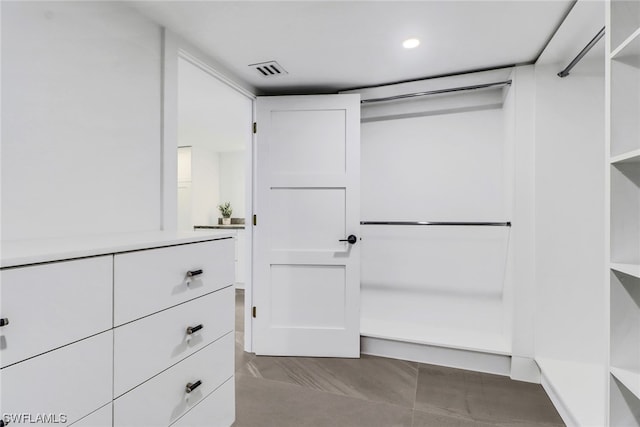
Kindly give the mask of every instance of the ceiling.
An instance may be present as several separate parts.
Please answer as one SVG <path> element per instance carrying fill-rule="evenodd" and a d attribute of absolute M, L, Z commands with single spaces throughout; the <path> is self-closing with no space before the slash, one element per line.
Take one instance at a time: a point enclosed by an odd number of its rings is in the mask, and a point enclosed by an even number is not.
<path fill-rule="evenodd" d="M 348 89 L 531 62 L 537 58 L 574 3 L 574 0 L 426 1 L 235 1 L 138 1 L 131 3 L 141 12 L 176 33 L 208 55 L 237 80 L 253 89 L 257 94 L 328 93 Z M 247 65 L 275 59 L 288 73 L 277 77 L 265 77 Z M 422 41 L 417 48 L 409 50 L 402 48 L 402 41 L 412 36 Z"/>

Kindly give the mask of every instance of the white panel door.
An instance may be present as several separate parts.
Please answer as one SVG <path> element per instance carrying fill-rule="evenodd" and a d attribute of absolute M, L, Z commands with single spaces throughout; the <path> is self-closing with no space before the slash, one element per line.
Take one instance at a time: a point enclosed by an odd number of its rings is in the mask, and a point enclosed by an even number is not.
<path fill-rule="evenodd" d="M 259 355 L 276 355 L 343 357 L 359 357 L 359 318 L 360 252 L 359 248 L 360 114 L 359 95 L 320 95 L 310 96 L 261 97 L 257 102 L 257 163 L 255 249 L 253 301 L 256 308 L 253 326 L 253 349 Z M 351 235 L 354 243 L 344 242 Z"/>

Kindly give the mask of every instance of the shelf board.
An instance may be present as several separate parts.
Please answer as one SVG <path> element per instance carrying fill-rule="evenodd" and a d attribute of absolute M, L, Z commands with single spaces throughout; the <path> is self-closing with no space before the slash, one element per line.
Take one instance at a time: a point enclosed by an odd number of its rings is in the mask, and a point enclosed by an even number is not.
<path fill-rule="evenodd" d="M 610 158 L 610 164 L 635 163 L 640 163 L 640 149 L 636 149 L 619 155 L 614 156 Z"/>
<path fill-rule="evenodd" d="M 610 426 L 631 426 L 640 427 L 640 400 L 615 376 L 611 373 L 610 378 L 610 399 L 609 403 L 610 411 Z"/>
<path fill-rule="evenodd" d="M 614 50 L 610 54 L 611 59 L 618 60 L 624 58 L 628 58 L 633 57 L 640 60 L 640 27 Z"/>
<path fill-rule="evenodd" d="M 610 268 L 614 270 L 618 271 L 637 278 L 640 278 L 640 264 L 613 263 L 610 263 Z"/>
<path fill-rule="evenodd" d="M 640 399 L 640 372 L 614 367 L 610 367 L 611 374 L 634 394 L 636 398 Z"/>
<path fill-rule="evenodd" d="M 567 411 L 573 424 L 588 426 L 604 425 L 606 418 L 605 400 L 607 383 L 607 372 L 603 365 L 536 357 L 535 360 L 541 370 L 543 378 L 543 384 L 547 383 L 551 390 L 547 390 L 556 407 L 560 406 Z"/>
<path fill-rule="evenodd" d="M 501 333 L 463 329 L 426 327 L 398 322 L 392 322 L 369 319 L 361 319 L 361 335 L 369 337 L 427 345 L 479 352 L 500 355 L 511 355 L 511 348 L 509 343 Z"/>

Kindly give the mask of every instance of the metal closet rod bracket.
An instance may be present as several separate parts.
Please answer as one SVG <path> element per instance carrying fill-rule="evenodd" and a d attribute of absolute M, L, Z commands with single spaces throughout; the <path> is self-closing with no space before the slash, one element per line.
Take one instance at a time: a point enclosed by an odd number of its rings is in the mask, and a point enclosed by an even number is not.
<path fill-rule="evenodd" d="M 605 34 L 605 27 L 603 27 L 598 33 L 580 52 L 564 69 L 556 74 L 560 77 L 563 78 L 569 75 L 571 70 L 579 63 L 582 59 L 595 45 Z"/>

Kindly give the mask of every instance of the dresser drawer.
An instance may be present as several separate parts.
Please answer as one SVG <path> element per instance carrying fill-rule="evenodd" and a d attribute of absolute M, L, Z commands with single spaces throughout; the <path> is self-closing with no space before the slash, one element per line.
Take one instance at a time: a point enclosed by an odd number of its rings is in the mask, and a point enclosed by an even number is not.
<path fill-rule="evenodd" d="M 234 375 L 234 333 L 228 334 L 172 367 L 115 400 L 114 405 L 114 426 L 118 427 L 125 426 L 137 427 L 142 426 L 168 426 Z M 200 386 L 187 395 L 186 390 L 186 384 L 201 381 Z"/>
<path fill-rule="evenodd" d="M 113 411 L 111 402 L 101 408 L 75 423 L 72 425 L 75 427 L 112 427 L 112 413 Z"/>
<path fill-rule="evenodd" d="M 235 302 L 233 287 L 228 287 L 169 309 L 116 328 L 114 332 L 114 396 L 120 395 L 197 351 L 218 338 L 233 330 Z M 201 326 L 201 329 L 188 336 L 186 328 Z"/>
<path fill-rule="evenodd" d="M 234 280 L 234 243 L 232 238 L 212 241 L 174 246 L 114 255 L 114 322 L 117 326 L 233 284 Z M 201 270 L 202 273 L 190 279 L 187 272 Z"/>
<path fill-rule="evenodd" d="M 174 427 L 229 427 L 235 422 L 235 379 L 231 378 L 211 394 L 204 399 L 171 426 Z"/>
<path fill-rule="evenodd" d="M 0 362 L 3 367 L 109 329 L 112 327 L 112 256 L 98 257 L 15 268 L 3 269 L 0 273 L 0 318 L 9 319 L 9 324 L 0 328 Z"/>
<path fill-rule="evenodd" d="M 4 414 L 28 414 L 32 417 L 36 417 L 40 414 L 63 414 L 69 425 L 110 402 L 112 398 L 112 332 L 108 331 L 45 354 L 0 370 L 0 382 L 2 386 L 2 396 L 0 412 Z"/>

